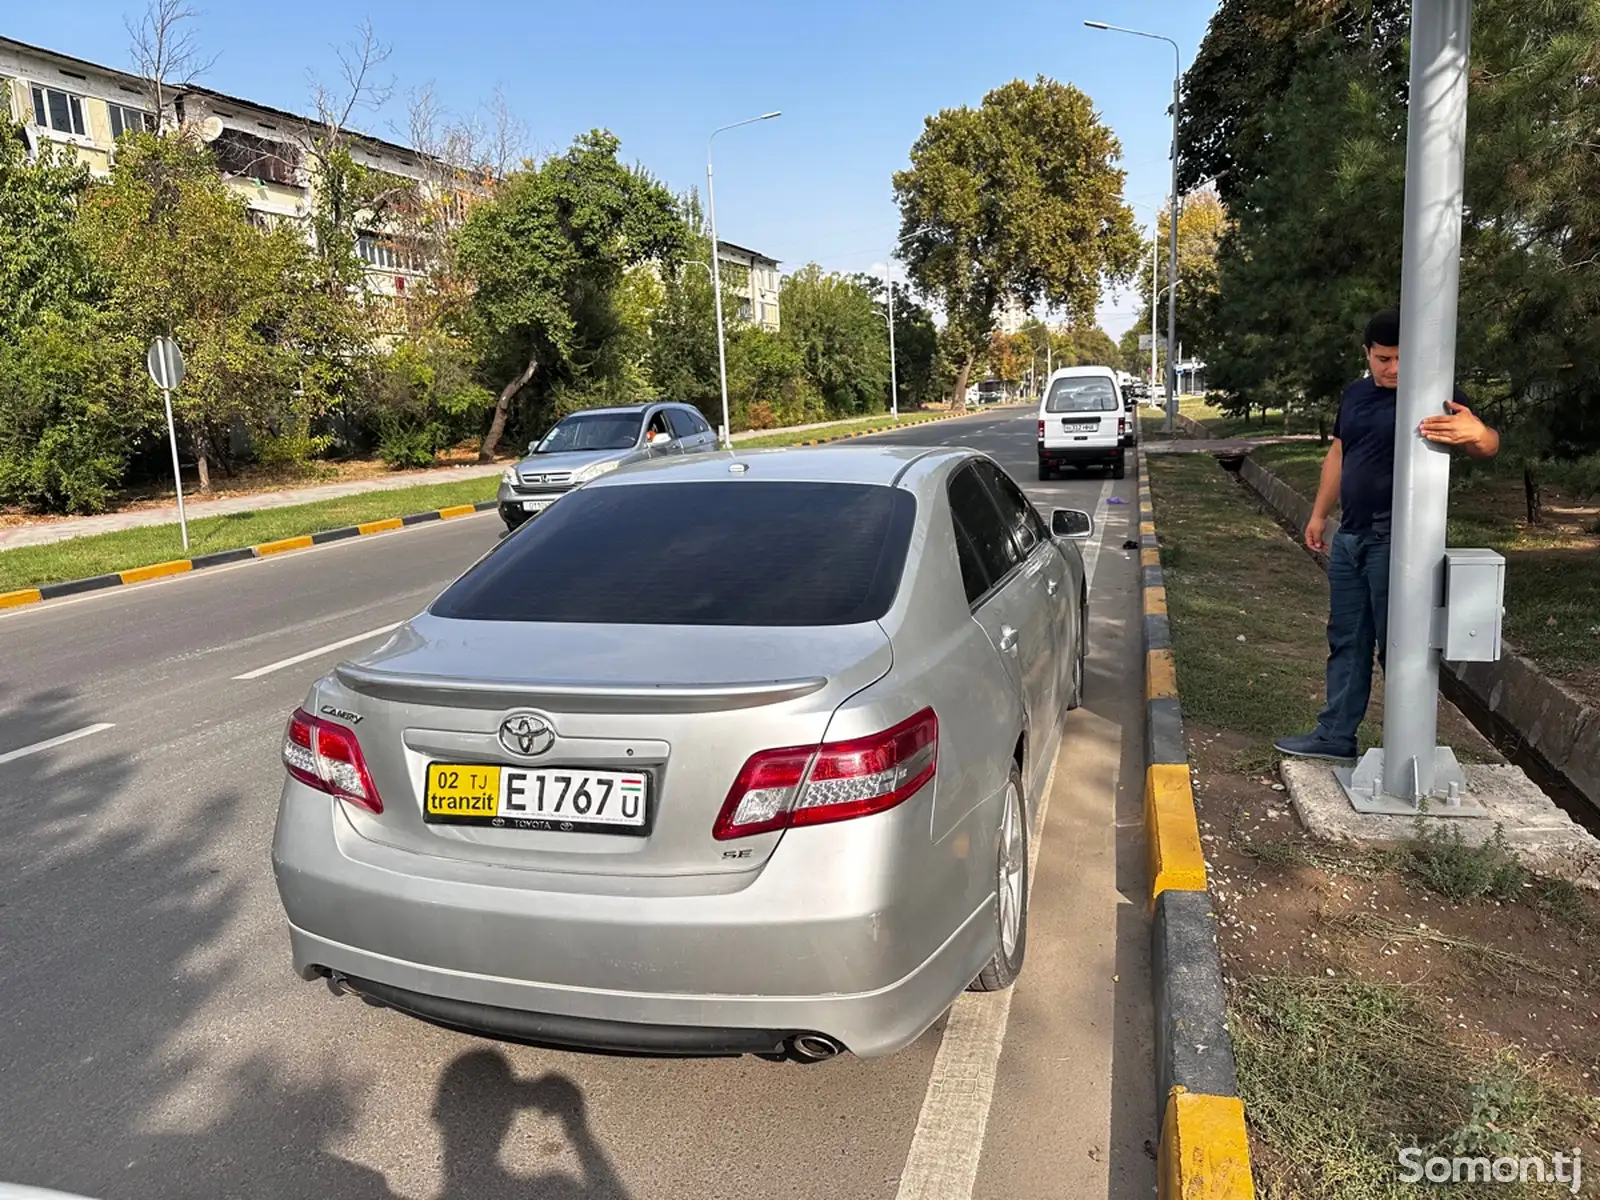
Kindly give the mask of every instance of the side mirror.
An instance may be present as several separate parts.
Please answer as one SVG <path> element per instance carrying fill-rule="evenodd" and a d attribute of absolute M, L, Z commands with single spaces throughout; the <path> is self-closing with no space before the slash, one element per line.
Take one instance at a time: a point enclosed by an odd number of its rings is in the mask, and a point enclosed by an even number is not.
<path fill-rule="evenodd" d="M 658 432 L 653 434 L 649 435 L 649 445 L 653 448 L 661 448 L 670 444 L 673 440 L 670 434 L 663 432 Z"/>
<path fill-rule="evenodd" d="M 1052 534 L 1057 537 L 1082 540 L 1092 538 L 1094 531 L 1094 523 L 1091 515 L 1080 510 L 1066 509 L 1055 509 L 1052 513 Z"/>

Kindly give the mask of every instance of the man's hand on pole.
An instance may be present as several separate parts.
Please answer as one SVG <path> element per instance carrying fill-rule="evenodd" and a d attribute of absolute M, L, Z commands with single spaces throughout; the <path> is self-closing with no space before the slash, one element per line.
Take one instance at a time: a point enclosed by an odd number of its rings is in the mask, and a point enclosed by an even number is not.
<path fill-rule="evenodd" d="M 1418 430 L 1424 438 L 1437 444 L 1462 448 L 1477 457 L 1490 457 L 1498 450 L 1499 436 L 1464 405 L 1449 400 L 1450 413 L 1425 417 Z"/>

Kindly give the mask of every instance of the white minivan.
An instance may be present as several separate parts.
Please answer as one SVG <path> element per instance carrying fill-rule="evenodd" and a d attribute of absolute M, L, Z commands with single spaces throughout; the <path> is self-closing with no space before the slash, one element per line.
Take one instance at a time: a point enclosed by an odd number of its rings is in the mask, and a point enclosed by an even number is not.
<path fill-rule="evenodd" d="M 1038 449 L 1039 479 L 1045 480 L 1064 467 L 1109 467 L 1113 478 L 1120 479 L 1125 475 L 1125 454 L 1130 432 L 1130 418 L 1114 372 L 1104 365 L 1064 368 L 1051 374 L 1038 414 Z"/>

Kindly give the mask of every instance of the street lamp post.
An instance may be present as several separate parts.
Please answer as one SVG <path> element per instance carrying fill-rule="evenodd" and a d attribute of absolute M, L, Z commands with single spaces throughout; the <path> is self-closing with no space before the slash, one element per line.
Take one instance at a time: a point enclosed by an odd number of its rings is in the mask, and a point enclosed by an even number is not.
<path fill-rule="evenodd" d="M 1157 273 L 1157 266 L 1159 239 L 1158 225 L 1152 239 L 1152 286 L 1151 297 L 1152 301 L 1151 324 L 1151 353 L 1149 382 L 1152 393 L 1152 397 L 1157 375 L 1158 351 L 1157 341 L 1158 335 L 1157 317 L 1158 309 L 1159 287 Z"/>
<path fill-rule="evenodd" d="M 1174 49 L 1175 71 L 1173 86 L 1171 160 L 1171 183 L 1169 207 L 1171 296 L 1168 318 L 1167 415 L 1166 428 L 1168 432 L 1174 432 L 1176 427 L 1177 402 L 1175 362 L 1173 356 L 1176 343 L 1175 313 L 1178 272 L 1178 227 L 1179 209 L 1178 186 L 1178 137 L 1181 85 L 1181 50 L 1174 40 L 1163 35 L 1096 21 L 1085 21 L 1084 25 L 1097 30 L 1123 33 L 1167 42 Z"/>
<path fill-rule="evenodd" d="M 886 264 L 886 279 L 888 299 L 888 313 L 887 317 L 891 374 L 891 408 L 893 419 L 898 420 L 897 370 L 895 342 L 893 296 L 892 257 L 891 264 Z"/>
<path fill-rule="evenodd" d="M 711 149 L 715 136 L 724 131 L 781 116 L 781 111 L 774 111 L 723 126 L 713 131 L 708 139 L 707 162 L 708 204 L 711 227 L 711 263 L 716 322 L 716 328 L 722 410 L 722 439 L 724 447 L 731 448 L 731 429 L 726 372 L 724 326 L 720 288 L 719 245 L 716 223 L 713 170 Z"/>

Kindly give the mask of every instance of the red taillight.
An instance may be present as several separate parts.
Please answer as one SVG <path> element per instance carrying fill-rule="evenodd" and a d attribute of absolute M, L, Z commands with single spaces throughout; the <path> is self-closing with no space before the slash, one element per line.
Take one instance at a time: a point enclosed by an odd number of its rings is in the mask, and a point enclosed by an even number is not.
<path fill-rule="evenodd" d="M 742 767 L 713 827 L 714 838 L 725 840 L 796 826 L 829 823 L 883 812 L 913 795 L 933 777 L 937 764 L 938 720 L 930 707 L 890 729 L 861 739 L 759 752 Z"/>
<path fill-rule="evenodd" d="M 368 770 L 358 741 L 352 731 L 297 710 L 290 719 L 282 750 L 283 761 L 290 775 L 311 787 L 376 813 L 383 812 L 382 802 Z"/>
<path fill-rule="evenodd" d="M 1046 434 L 1046 424 L 1045 420 L 1041 419 L 1038 422 L 1038 440 L 1042 442 L 1045 438 Z"/>
<path fill-rule="evenodd" d="M 1119 436 L 1125 435 L 1127 431 L 1127 421 L 1125 417 L 1119 419 Z"/>

